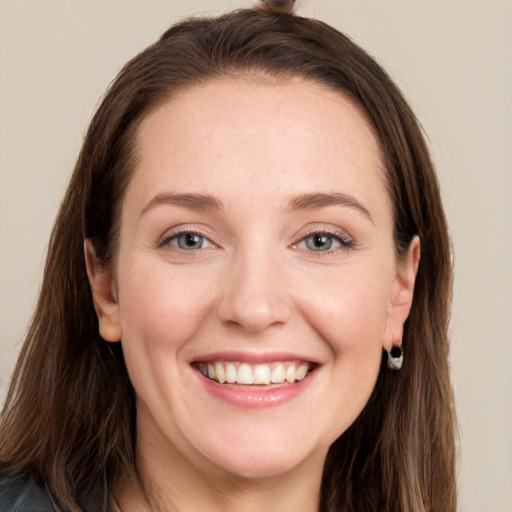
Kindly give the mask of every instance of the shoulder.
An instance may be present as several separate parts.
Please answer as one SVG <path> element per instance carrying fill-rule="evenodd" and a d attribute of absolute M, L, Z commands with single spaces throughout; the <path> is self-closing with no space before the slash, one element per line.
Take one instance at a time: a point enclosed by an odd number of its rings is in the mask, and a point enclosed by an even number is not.
<path fill-rule="evenodd" d="M 56 512 L 56 508 L 52 504 L 51 499 L 44 485 L 39 483 L 34 479 L 30 477 L 21 475 L 0 475 L 0 511 L 5 512 Z"/>

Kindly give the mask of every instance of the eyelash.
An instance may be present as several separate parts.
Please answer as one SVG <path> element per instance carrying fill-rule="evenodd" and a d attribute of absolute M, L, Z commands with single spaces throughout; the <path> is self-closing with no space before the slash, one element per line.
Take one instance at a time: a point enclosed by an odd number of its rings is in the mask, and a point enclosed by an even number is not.
<path fill-rule="evenodd" d="M 349 237 L 346 233 L 337 231 L 321 230 L 315 230 L 305 235 L 299 242 L 292 245 L 293 248 L 298 248 L 299 244 L 303 243 L 306 244 L 308 239 L 317 236 L 325 236 L 339 243 L 340 247 L 326 250 L 319 250 L 309 249 L 308 252 L 312 252 L 313 254 L 318 253 L 318 255 L 327 255 L 336 254 L 340 251 L 345 251 L 356 247 L 355 241 Z"/>
<path fill-rule="evenodd" d="M 157 245 L 158 249 L 170 244 L 174 240 L 178 240 L 180 236 L 188 235 L 197 236 L 206 241 L 212 246 L 216 245 L 208 238 L 202 234 L 196 231 L 190 230 L 186 230 L 170 234 L 165 236 L 160 240 L 158 241 Z M 194 249 L 184 249 L 177 247 L 185 252 L 193 252 L 204 248 Z"/>
<path fill-rule="evenodd" d="M 292 244 L 292 248 L 297 249 L 301 243 L 306 244 L 306 250 L 309 252 L 321 254 L 335 254 L 340 251 L 345 251 L 356 247 L 356 243 L 343 232 L 337 232 L 326 230 L 320 230 L 316 231 L 312 231 L 308 233 L 296 243 Z M 211 246 L 215 247 L 215 244 L 208 238 L 199 232 L 191 230 L 186 230 L 170 234 L 165 236 L 157 242 L 157 247 L 160 248 L 170 245 L 173 240 L 178 240 L 181 236 L 188 235 L 200 237 L 204 241 L 205 241 Z M 326 250 L 317 250 L 307 247 L 307 240 L 316 236 L 324 236 L 339 243 L 340 247 L 333 249 L 330 247 Z M 185 252 L 195 252 L 206 248 L 201 247 L 197 249 L 187 249 L 177 246 L 177 248 Z"/>

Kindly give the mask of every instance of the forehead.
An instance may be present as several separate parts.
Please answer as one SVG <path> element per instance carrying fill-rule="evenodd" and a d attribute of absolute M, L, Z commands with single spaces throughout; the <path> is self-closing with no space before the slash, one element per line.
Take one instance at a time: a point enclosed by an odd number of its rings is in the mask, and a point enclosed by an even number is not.
<path fill-rule="evenodd" d="M 319 84 L 299 79 L 284 82 L 255 79 L 225 77 L 194 86 L 179 92 L 142 122 L 138 135 L 138 165 L 128 193 L 135 191 L 140 200 L 159 193 L 174 192 L 206 192 L 230 200 L 242 190 L 247 201 L 316 191 L 349 193 L 375 202 L 375 193 L 379 192 L 381 202 L 387 203 L 384 173 L 378 140 L 371 126 L 362 112 L 348 96 Z"/>

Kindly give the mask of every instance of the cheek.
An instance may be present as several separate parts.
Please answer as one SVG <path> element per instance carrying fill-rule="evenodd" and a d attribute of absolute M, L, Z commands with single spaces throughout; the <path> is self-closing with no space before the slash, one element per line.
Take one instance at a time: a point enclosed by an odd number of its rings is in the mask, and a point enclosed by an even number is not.
<path fill-rule="evenodd" d="M 327 383 L 326 387 L 330 392 L 323 394 L 321 407 L 330 412 L 330 420 L 325 422 L 325 435 L 332 443 L 349 428 L 361 413 L 368 401 L 376 384 L 380 369 L 382 357 L 382 346 L 379 326 L 370 329 L 367 323 L 360 317 L 353 316 L 347 317 L 343 316 L 339 318 L 338 326 L 329 333 L 329 343 L 333 352 L 331 364 L 323 375 Z"/>
<path fill-rule="evenodd" d="M 331 355 L 328 371 L 324 374 L 328 382 L 329 393 L 323 397 L 325 410 L 331 410 L 333 415 L 331 424 L 335 427 L 330 431 L 334 439 L 350 426 L 364 407 L 372 392 L 379 372 L 382 356 L 384 331 L 387 317 L 389 292 L 388 281 L 378 272 L 359 273 L 354 266 L 350 271 L 346 268 L 334 273 L 323 282 L 324 287 L 315 287 L 316 292 L 304 297 L 301 308 L 309 323 L 328 345 Z"/>
<path fill-rule="evenodd" d="M 351 352 L 382 350 L 383 334 L 387 318 L 389 297 L 389 282 L 384 278 L 385 274 L 377 269 L 371 273 L 366 266 L 366 271 L 360 271 L 354 266 L 353 268 L 337 269 L 325 276 L 323 280 L 317 278 L 312 292 L 303 295 L 301 308 L 310 323 L 328 342 L 333 352 L 342 356 Z"/>
<path fill-rule="evenodd" d="M 208 292 L 211 288 L 207 282 L 199 280 L 185 271 L 181 271 L 170 273 L 165 266 L 141 264 L 135 261 L 126 265 L 130 270 L 122 276 L 123 286 L 119 293 L 120 315 L 123 333 L 122 343 L 127 366 L 133 381 L 138 381 L 140 376 L 150 373 L 156 375 L 169 373 L 168 366 L 178 362 L 182 348 L 201 326 L 204 320 L 210 299 Z M 165 363 L 167 367 L 160 369 Z"/>
<path fill-rule="evenodd" d="M 123 326 L 128 328 L 122 332 L 141 332 L 157 339 L 161 333 L 168 332 L 172 335 L 168 340 L 181 338 L 180 334 L 195 328 L 205 306 L 209 301 L 209 283 L 203 279 L 197 279 L 197 275 L 182 269 L 170 272 L 167 267 L 160 264 L 147 265 L 135 262 L 128 266 L 131 270 L 124 276 L 122 289 L 120 295 L 121 317 Z"/>
<path fill-rule="evenodd" d="M 332 363 L 336 378 L 344 382 L 343 389 L 350 391 L 354 386 L 358 388 L 358 393 L 370 393 L 379 370 L 383 347 L 383 337 L 386 320 L 387 304 L 385 297 L 379 294 L 366 291 L 359 294 L 355 288 L 345 291 L 330 299 L 329 304 L 323 312 L 324 318 L 322 322 L 316 324 L 318 331 L 327 341 L 333 353 Z"/>

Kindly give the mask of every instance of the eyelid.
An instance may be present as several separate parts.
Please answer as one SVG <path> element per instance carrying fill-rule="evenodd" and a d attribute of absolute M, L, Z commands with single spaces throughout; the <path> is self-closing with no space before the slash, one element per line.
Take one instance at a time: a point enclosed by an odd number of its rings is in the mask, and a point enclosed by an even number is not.
<path fill-rule="evenodd" d="M 352 236 L 347 233 L 347 231 L 338 227 L 319 226 L 314 228 L 310 227 L 307 231 L 297 236 L 297 241 L 291 244 L 291 247 L 295 249 L 309 237 L 316 235 L 326 235 L 335 239 L 339 242 L 340 246 L 336 248 L 323 251 L 314 251 L 310 249 L 304 249 L 305 251 L 322 255 L 332 254 L 351 249 L 357 248 L 357 243 Z M 156 244 L 159 249 L 169 245 L 170 241 L 176 239 L 181 236 L 187 234 L 197 235 L 204 239 L 209 243 L 208 247 L 187 251 L 185 252 L 199 252 L 206 249 L 217 248 L 221 246 L 213 240 L 216 237 L 209 234 L 210 229 L 199 229 L 194 226 L 188 227 L 185 225 L 179 225 L 166 231 L 158 240 Z"/>
<path fill-rule="evenodd" d="M 334 254 L 341 251 L 345 251 L 358 247 L 355 241 L 346 231 L 339 228 L 319 227 L 317 228 L 308 230 L 305 234 L 301 234 L 300 239 L 296 242 L 292 244 L 292 248 L 298 248 L 299 244 L 303 243 L 308 238 L 315 235 L 326 235 L 338 240 L 340 247 L 323 251 L 314 251 L 307 249 L 305 250 L 308 252 L 320 255 Z"/>
<path fill-rule="evenodd" d="M 203 249 L 212 248 L 210 247 L 217 248 L 219 245 L 212 241 L 211 236 L 206 234 L 200 230 L 193 228 L 177 227 L 172 229 L 165 232 L 159 239 L 156 244 L 158 248 L 161 248 L 170 245 L 170 242 L 185 234 L 197 235 L 206 240 L 211 246 Z M 197 252 L 202 250 L 203 248 L 190 251 L 191 252 Z M 179 247 L 176 248 L 180 249 Z"/>

